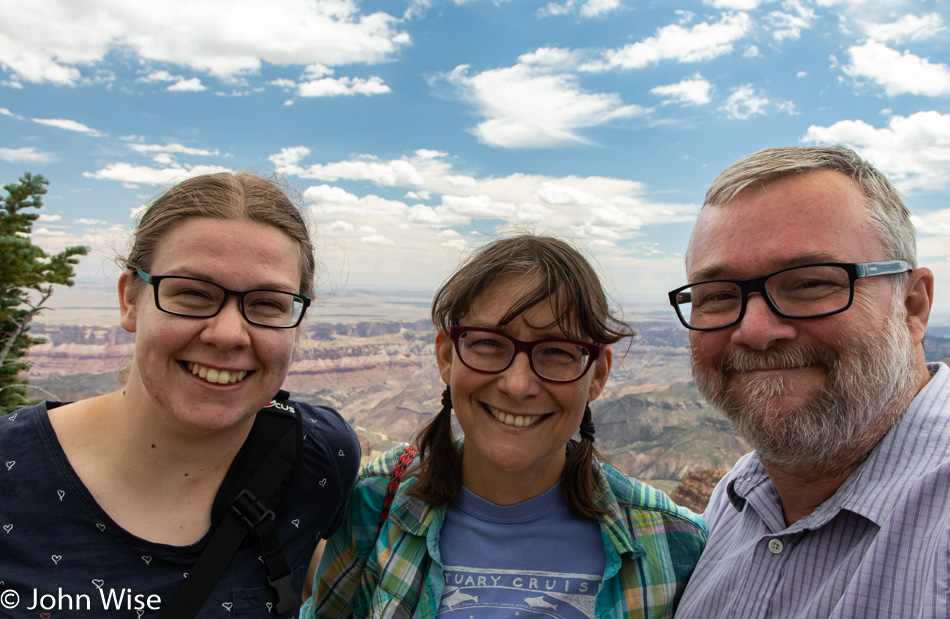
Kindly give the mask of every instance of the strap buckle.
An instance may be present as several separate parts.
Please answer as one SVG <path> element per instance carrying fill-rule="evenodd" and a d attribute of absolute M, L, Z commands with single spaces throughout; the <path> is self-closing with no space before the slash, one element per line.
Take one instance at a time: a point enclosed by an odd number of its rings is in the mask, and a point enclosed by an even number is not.
<path fill-rule="evenodd" d="M 278 603 L 276 609 L 278 614 L 282 614 L 298 607 L 300 603 L 300 595 L 295 592 L 292 582 L 292 573 L 274 580 L 268 576 L 268 584 L 277 592 L 278 598 Z"/>
<path fill-rule="evenodd" d="M 232 503 L 231 508 L 232 512 L 240 519 L 243 524 L 251 530 L 255 529 L 267 520 L 275 520 L 275 515 L 273 511 L 267 508 L 265 504 L 260 501 L 247 489 L 243 489 L 238 495 Z"/>

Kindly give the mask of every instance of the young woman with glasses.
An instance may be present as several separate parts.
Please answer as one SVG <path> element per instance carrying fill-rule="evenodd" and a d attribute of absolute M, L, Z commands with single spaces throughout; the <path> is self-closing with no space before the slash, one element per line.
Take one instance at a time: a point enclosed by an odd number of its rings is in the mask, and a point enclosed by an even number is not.
<path fill-rule="evenodd" d="M 0 577 L 15 594 L 0 600 L 14 616 L 114 616 L 108 611 L 158 617 L 184 582 L 209 575 L 195 564 L 218 528 L 212 507 L 224 479 L 241 466 L 253 465 L 243 448 L 262 409 L 272 401 L 287 375 L 301 322 L 313 292 L 316 263 L 303 214 L 274 182 L 251 174 L 222 173 L 187 179 L 162 195 L 142 214 L 118 283 L 121 326 L 136 335 L 134 358 L 120 391 L 72 403 L 46 402 L 21 410 L 0 421 L 0 453 L 5 464 L 0 477 L 0 525 Z M 296 617 L 308 565 L 318 538 L 334 532 L 358 470 L 359 446 L 354 433 L 335 410 L 282 400 L 275 405 L 302 420 L 302 448 L 279 509 L 265 512 L 257 524 L 270 519 L 287 563 L 278 588 L 271 587 L 272 568 L 257 542 L 241 545 L 199 604 L 201 617 L 265 616 Z"/>
<path fill-rule="evenodd" d="M 325 544 L 311 599 L 305 605 L 301 617 L 639 617 L 670 617 L 703 546 L 706 537 L 701 521 L 657 491 L 601 462 L 594 447 L 594 428 L 589 403 L 601 394 L 612 366 L 612 345 L 634 332 L 612 312 L 595 271 L 575 249 L 555 238 L 526 235 L 496 240 L 475 253 L 437 292 L 432 307 L 437 362 L 445 387 L 442 410 L 417 434 L 418 454 L 398 481 L 412 450 L 399 445 L 363 468 L 342 526 Z M 452 409 L 465 438 L 455 439 L 452 428 Z"/>

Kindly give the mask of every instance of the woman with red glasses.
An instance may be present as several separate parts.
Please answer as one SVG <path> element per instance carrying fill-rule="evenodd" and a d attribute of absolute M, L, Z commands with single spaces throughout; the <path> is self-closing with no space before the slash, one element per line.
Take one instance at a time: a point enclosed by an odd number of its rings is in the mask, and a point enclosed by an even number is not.
<path fill-rule="evenodd" d="M 574 248 L 555 238 L 524 235 L 495 241 L 475 253 L 436 293 L 432 311 L 437 362 L 445 387 L 442 410 L 418 433 L 418 455 L 404 445 L 394 448 L 363 468 L 341 528 L 326 543 L 310 600 L 302 611 L 301 617 L 612 617 L 670 617 L 704 545 L 704 526 L 695 515 L 674 505 L 666 496 L 600 461 L 594 446 L 594 426 L 589 405 L 603 391 L 612 364 L 612 345 L 634 331 L 613 314 L 595 271 Z M 452 427 L 452 410 L 465 438 L 456 439 Z"/>

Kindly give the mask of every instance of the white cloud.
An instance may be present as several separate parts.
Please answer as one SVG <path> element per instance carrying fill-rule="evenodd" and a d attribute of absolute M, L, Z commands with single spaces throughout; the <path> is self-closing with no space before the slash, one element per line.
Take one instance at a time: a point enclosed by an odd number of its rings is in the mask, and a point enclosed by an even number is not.
<path fill-rule="evenodd" d="M 681 63 L 689 63 L 707 61 L 733 51 L 735 43 L 751 31 L 752 21 L 747 13 L 732 13 L 724 15 L 718 23 L 703 22 L 688 28 L 676 23 L 659 28 L 656 34 L 640 42 L 630 44 L 618 49 L 605 52 L 603 60 L 585 65 L 582 70 L 598 71 L 639 69 L 656 64 L 664 60 L 674 60 Z"/>
<path fill-rule="evenodd" d="M 866 31 L 869 37 L 880 42 L 888 42 L 919 41 L 933 37 L 945 30 L 943 19 L 938 13 L 930 13 L 921 17 L 911 14 L 905 15 L 895 22 L 887 23 L 875 23 L 867 26 Z"/>
<path fill-rule="evenodd" d="M 507 223 L 570 227 L 614 229 L 617 234 L 648 224 L 689 220 L 694 206 L 645 202 L 639 196 L 644 190 L 644 185 L 632 181 L 605 177 L 556 177 L 516 174 L 505 177 L 476 178 L 462 174 L 452 168 L 445 153 L 420 149 L 406 158 L 387 161 L 364 155 L 351 160 L 301 166 L 310 150 L 300 147 L 286 148 L 270 160 L 280 162 L 277 171 L 282 174 L 321 179 L 327 183 L 312 186 L 303 191 L 305 199 L 330 229 L 346 232 L 338 222 L 344 221 L 357 228 L 363 225 L 381 226 L 385 220 L 387 229 L 408 225 L 417 227 L 442 229 L 471 224 L 473 220 L 499 220 Z M 366 192 L 359 194 L 330 183 L 371 183 L 383 188 L 405 187 L 438 203 L 434 206 L 406 203 Z"/>
<path fill-rule="evenodd" d="M 393 241 L 381 235 L 373 234 L 363 237 L 360 239 L 363 243 L 379 245 L 396 245 Z"/>
<path fill-rule="evenodd" d="M 83 177 L 101 180 L 120 181 L 128 185 L 136 186 L 140 184 L 153 185 L 171 185 L 186 178 L 199 175 L 230 170 L 217 166 L 203 166 L 185 167 L 177 165 L 172 167 L 158 168 L 143 166 L 137 166 L 123 162 L 109 165 L 95 172 L 84 172 Z"/>
<path fill-rule="evenodd" d="M 303 97 L 322 97 L 362 95 L 370 95 L 383 94 L 391 92 L 390 87 L 383 82 L 381 78 L 373 76 L 368 79 L 347 77 L 335 78 L 323 78 L 307 82 L 300 83 L 297 87 L 299 95 Z"/>
<path fill-rule="evenodd" d="M 599 18 L 622 7 L 621 0 L 586 0 L 582 2 L 575 0 L 568 0 L 562 3 L 553 2 L 546 5 L 537 11 L 538 17 L 554 17 L 577 13 L 582 17 L 589 18 Z"/>
<path fill-rule="evenodd" d="M 199 156 L 215 156 L 219 155 L 218 149 L 212 150 L 188 147 L 176 142 L 172 142 L 163 145 L 153 144 L 129 144 L 129 148 L 138 153 L 145 155 L 157 153 L 166 153 L 183 154 Z"/>
<path fill-rule="evenodd" d="M 459 66 L 446 76 L 447 81 L 456 87 L 461 96 L 476 107 L 480 115 L 487 118 L 472 130 L 479 140 L 491 146 L 507 148 L 548 147 L 568 143 L 582 143 L 587 141 L 578 131 L 621 119 L 642 116 L 648 111 L 638 105 L 624 105 L 618 94 L 583 92 L 576 75 L 570 71 L 573 56 L 556 50 L 542 49 L 521 57 L 519 63 L 511 67 L 488 70 L 472 75 L 467 65 Z M 561 58 L 560 66 L 551 58 Z"/>
<path fill-rule="evenodd" d="M 181 79 L 175 83 L 167 87 L 166 90 L 170 92 L 200 92 L 206 90 L 206 88 L 197 77 L 195 77 L 188 79 Z"/>
<path fill-rule="evenodd" d="M 756 10 L 763 0 L 704 0 L 704 4 L 720 10 L 728 10 L 751 11 Z"/>
<path fill-rule="evenodd" d="M 73 120 L 65 119 L 48 119 L 32 118 L 33 122 L 45 125 L 82 133 L 95 137 L 101 137 L 103 134 L 99 131 L 91 128 L 82 123 Z"/>
<path fill-rule="evenodd" d="M 4 17 L 0 24 L 0 62 L 20 80 L 33 83 L 46 82 L 62 85 L 75 85 L 83 81 L 82 68 L 93 67 L 114 50 L 135 55 L 143 61 L 179 66 L 229 79 L 257 72 L 264 63 L 279 66 L 322 64 L 330 66 L 346 64 L 373 64 L 389 60 L 411 41 L 407 33 L 397 30 L 398 19 L 385 13 L 360 14 L 356 1 L 282 0 L 277 11 L 271 2 L 256 0 L 236 2 L 229 0 L 168 0 L 160 3 L 118 2 L 111 0 L 87 0 L 78 5 L 74 0 L 43 0 L 41 9 L 35 0 L 4 0 Z"/>
<path fill-rule="evenodd" d="M 798 0 L 786 0 L 783 4 L 783 11 L 771 11 L 766 19 L 772 28 L 773 37 L 778 41 L 799 39 L 803 30 L 810 28 L 816 17 L 816 12 Z"/>
<path fill-rule="evenodd" d="M 877 167 L 893 182 L 905 191 L 917 189 L 940 190 L 950 187 L 950 114 L 941 114 L 935 111 L 924 111 L 907 116 L 891 116 L 887 127 L 876 128 L 861 120 L 842 121 L 827 127 L 811 126 L 801 141 L 812 143 L 839 143 L 853 148 Z"/>
<path fill-rule="evenodd" d="M 0 148 L 0 160 L 10 163 L 49 163 L 57 159 L 53 154 L 45 152 L 39 151 L 34 147 L 24 147 L 15 149 L 5 148 Z"/>
<path fill-rule="evenodd" d="M 912 220 L 919 234 L 938 235 L 950 236 L 950 209 L 941 209 L 941 210 L 918 214 L 912 216 Z M 932 252 L 941 255 L 946 255 L 946 244 L 936 252 Z"/>
<path fill-rule="evenodd" d="M 93 226 L 108 225 L 109 222 L 104 220 L 87 218 L 79 218 L 73 220 L 73 223 L 89 226 Z"/>
<path fill-rule="evenodd" d="M 719 109 L 727 114 L 728 117 L 741 120 L 745 120 L 750 118 L 755 115 L 763 115 L 766 113 L 764 107 L 769 104 L 769 100 L 763 96 L 756 94 L 754 88 L 750 85 L 746 84 L 734 89 L 732 94 L 728 98 L 726 102 Z"/>
<path fill-rule="evenodd" d="M 876 41 L 868 41 L 862 45 L 851 47 L 848 51 L 851 57 L 851 64 L 842 69 L 849 75 L 856 78 L 867 78 L 883 88 L 888 96 L 907 94 L 934 96 L 943 96 L 950 95 L 950 68 L 945 64 L 934 64 L 925 59 L 906 51 L 902 53 Z"/>
<path fill-rule="evenodd" d="M 711 100 L 710 94 L 714 86 L 697 72 L 691 77 L 674 84 L 654 87 L 650 92 L 666 99 L 664 105 L 672 103 L 695 106 L 708 104 Z"/>
<path fill-rule="evenodd" d="M 40 213 L 38 219 L 39 222 L 56 222 L 62 220 L 62 216 L 58 214 L 52 214 Z"/>

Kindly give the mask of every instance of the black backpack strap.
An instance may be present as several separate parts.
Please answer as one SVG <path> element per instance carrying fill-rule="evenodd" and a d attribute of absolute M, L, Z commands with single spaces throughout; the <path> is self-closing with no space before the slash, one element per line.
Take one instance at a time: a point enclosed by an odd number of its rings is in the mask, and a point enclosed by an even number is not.
<path fill-rule="evenodd" d="M 274 413 L 266 409 L 260 411 L 246 443 L 235 459 L 216 498 L 212 514 L 213 533 L 208 544 L 170 602 L 163 607 L 162 619 L 187 619 L 195 617 L 248 534 L 253 532 L 260 542 L 262 557 L 268 572 L 268 582 L 278 593 L 277 613 L 282 614 L 300 605 L 301 597 L 292 587 L 292 571 L 285 557 L 276 531 L 274 510 L 283 497 L 278 495 L 285 491 L 298 458 L 302 431 L 299 415 L 294 414 L 292 423 L 279 423 Z M 241 473 L 253 470 L 252 476 L 235 495 L 232 489 L 235 485 L 241 486 Z M 262 443 L 266 454 L 258 467 L 246 461 L 262 450 Z M 215 528 L 216 512 L 222 512 L 223 507 L 227 510 Z M 289 394 L 282 391 L 278 395 L 285 399 Z M 276 428 L 279 434 L 275 443 L 273 437 Z M 285 404 L 279 407 L 285 410 L 289 407 Z"/>

